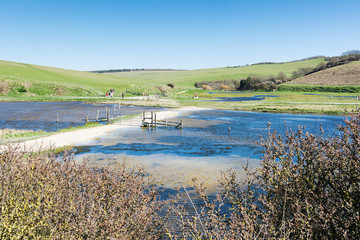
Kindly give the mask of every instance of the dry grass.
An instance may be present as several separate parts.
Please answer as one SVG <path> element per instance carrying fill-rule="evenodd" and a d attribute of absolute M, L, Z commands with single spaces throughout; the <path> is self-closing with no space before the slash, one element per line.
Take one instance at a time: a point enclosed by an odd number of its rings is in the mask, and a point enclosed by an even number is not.
<path fill-rule="evenodd" d="M 294 84 L 317 85 L 360 85 L 360 61 L 355 61 L 357 62 L 352 62 L 348 64 L 343 65 L 327 69 L 292 81 L 287 84 Z"/>

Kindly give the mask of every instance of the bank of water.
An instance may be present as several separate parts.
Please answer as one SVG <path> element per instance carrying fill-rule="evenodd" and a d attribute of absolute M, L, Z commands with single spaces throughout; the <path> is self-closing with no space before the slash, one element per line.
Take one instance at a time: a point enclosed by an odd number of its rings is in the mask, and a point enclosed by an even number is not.
<path fill-rule="evenodd" d="M 256 142 L 260 141 L 260 135 L 266 137 L 268 131 L 267 124 L 271 122 L 271 129 L 283 135 L 287 128 L 296 130 L 298 126 L 304 126 L 306 131 L 317 135 L 321 134 L 320 127 L 324 129 L 326 136 L 332 136 L 337 133 L 336 126 L 344 121 L 341 116 L 323 115 L 287 114 L 264 113 L 230 111 L 205 110 L 193 112 L 185 116 L 180 117 L 184 122 L 185 127 L 183 130 L 172 128 L 159 127 L 155 130 L 146 130 L 139 128 L 129 128 L 116 130 L 89 143 L 89 145 L 78 148 L 77 158 L 81 160 L 84 156 L 90 159 L 90 164 L 100 165 L 107 165 L 125 160 L 129 166 L 143 166 L 150 175 L 155 178 L 157 185 L 168 193 L 184 187 L 192 187 L 192 177 L 205 182 L 210 192 L 216 192 L 220 189 L 218 182 L 222 171 L 229 169 L 241 170 L 248 163 L 251 169 L 259 166 L 261 155 L 261 148 Z"/>

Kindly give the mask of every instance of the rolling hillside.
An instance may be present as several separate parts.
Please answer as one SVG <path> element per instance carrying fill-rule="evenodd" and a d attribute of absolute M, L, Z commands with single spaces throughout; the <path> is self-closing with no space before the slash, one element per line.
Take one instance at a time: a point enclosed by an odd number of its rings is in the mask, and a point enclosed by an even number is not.
<path fill-rule="evenodd" d="M 45 94 L 49 92 L 49 88 L 61 89 L 63 90 L 52 93 L 61 95 L 61 92 L 70 94 L 76 94 L 76 91 L 70 91 L 73 89 L 78 89 L 78 92 L 84 94 L 96 95 L 104 92 L 111 88 L 126 88 L 133 80 L 125 77 L 121 77 L 115 76 L 77 71 L 48 67 L 19 63 L 4 61 L 0 61 L 0 94 L 6 92 L 6 90 L 11 91 L 11 87 L 22 88 L 26 90 L 34 86 L 34 85 L 38 88 L 44 88 L 42 90 Z"/>
<path fill-rule="evenodd" d="M 314 59 L 310 60 L 275 64 L 268 64 L 254 65 L 232 68 L 215 68 L 181 71 L 141 71 L 127 72 L 107 73 L 106 75 L 120 76 L 122 77 L 131 78 L 140 83 L 158 85 L 169 83 L 175 83 L 176 87 L 190 88 L 194 87 L 195 82 L 204 81 L 213 81 L 227 79 L 243 79 L 251 75 L 260 75 L 264 76 L 275 75 L 282 71 L 290 77 L 291 73 L 299 68 L 316 67 L 319 63 L 324 62 L 324 59 Z"/>
<path fill-rule="evenodd" d="M 28 64 L 4 61 L 0 61 L 0 95 L 16 95 L 26 94 L 30 96 L 43 95 L 94 96 L 102 95 L 108 90 L 113 88 L 120 92 L 130 89 L 137 92 L 155 92 L 159 86 L 165 87 L 167 83 L 174 83 L 176 88 L 193 89 L 195 82 L 202 81 L 213 81 L 225 79 L 243 79 L 250 75 L 260 75 L 264 76 L 273 75 L 283 72 L 289 76 L 291 73 L 299 68 L 314 67 L 325 60 L 323 59 L 310 60 L 277 64 L 268 64 L 254 65 L 232 68 L 222 68 L 204 69 L 184 71 L 151 71 L 125 72 L 106 74 L 102 74 L 62 69 Z"/>
<path fill-rule="evenodd" d="M 360 85 L 360 61 L 356 61 L 347 64 L 327 69 L 299 78 L 287 83 L 288 84 L 316 85 Z"/>

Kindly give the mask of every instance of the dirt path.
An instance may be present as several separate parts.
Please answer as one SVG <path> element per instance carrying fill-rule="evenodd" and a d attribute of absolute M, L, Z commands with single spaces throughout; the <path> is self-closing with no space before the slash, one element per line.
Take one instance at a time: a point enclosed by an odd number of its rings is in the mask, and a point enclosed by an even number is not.
<path fill-rule="evenodd" d="M 111 131 L 122 128 L 130 128 L 139 127 L 141 124 L 141 117 L 139 116 L 130 120 L 122 121 L 121 124 L 117 123 L 109 125 L 100 126 L 86 129 L 82 129 L 69 132 L 61 133 L 57 133 L 50 136 L 43 137 L 33 140 L 26 141 L 19 143 L 20 149 L 24 151 L 33 151 L 46 150 L 50 148 L 57 148 L 67 146 L 79 146 L 84 145 L 100 136 L 104 135 Z M 193 111 L 205 110 L 207 108 L 191 107 L 182 107 L 182 108 L 156 112 L 158 121 L 160 120 L 186 114 Z M 4 146 L 0 146 L 2 150 Z"/>

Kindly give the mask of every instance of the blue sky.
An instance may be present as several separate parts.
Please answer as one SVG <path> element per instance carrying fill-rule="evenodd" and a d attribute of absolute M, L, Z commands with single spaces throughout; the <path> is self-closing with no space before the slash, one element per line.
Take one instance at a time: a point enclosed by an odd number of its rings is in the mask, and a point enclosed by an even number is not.
<path fill-rule="evenodd" d="M 120 0 L 0 0 L 0 59 L 5 60 L 78 70 L 118 69 L 125 68 L 164 68 L 187 69 L 221 67 L 250 64 L 265 61 L 291 61 L 317 55 L 336 56 L 347 50 L 360 49 L 360 0 L 286 0 L 243 0 L 130 0 L 126 1 Z"/>

